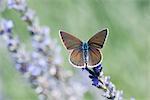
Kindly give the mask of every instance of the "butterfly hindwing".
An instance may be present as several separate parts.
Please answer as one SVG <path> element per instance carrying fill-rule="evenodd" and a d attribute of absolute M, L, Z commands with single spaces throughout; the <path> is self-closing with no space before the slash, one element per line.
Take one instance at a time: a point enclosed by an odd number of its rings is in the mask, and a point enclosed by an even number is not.
<path fill-rule="evenodd" d="M 71 52 L 70 57 L 70 62 L 74 65 L 76 66 L 74 67 L 82 68 L 82 66 L 84 66 L 83 52 L 80 48 L 76 48 L 78 49 L 75 49 Z"/>
<path fill-rule="evenodd" d="M 96 33 L 92 38 L 90 38 L 88 42 L 89 46 L 90 46 L 101 49 L 103 46 L 108 33 L 108 29 L 105 29 L 101 31 Z"/>
<path fill-rule="evenodd" d="M 88 51 L 88 66 L 93 67 L 101 62 L 102 58 L 102 54 L 101 53 L 97 48 L 91 47 L 90 47 Z"/>
<path fill-rule="evenodd" d="M 71 50 L 77 48 L 82 45 L 82 43 L 79 39 L 68 33 L 63 31 L 60 31 L 60 34 L 63 42 L 65 46 L 68 50 Z"/>

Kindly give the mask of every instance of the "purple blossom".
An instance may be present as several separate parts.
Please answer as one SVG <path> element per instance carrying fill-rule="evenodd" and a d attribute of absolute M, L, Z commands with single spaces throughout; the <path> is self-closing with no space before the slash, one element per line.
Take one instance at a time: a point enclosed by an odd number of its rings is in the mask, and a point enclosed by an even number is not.
<path fill-rule="evenodd" d="M 93 83 L 91 84 L 97 87 L 100 87 L 98 77 L 97 77 L 90 75 L 89 78 L 91 78 Z"/>
<path fill-rule="evenodd" d="M 94 67 L 93 70 L 97 76 L 99 76 L 101 71 L 102 71 L 102 67 L 100 63 L 99 65 L 96 66 L 98 67 Z"/>
<path fill-rule="evenodd" d="M 99 77 L 100 73 L 102 69 L 102 67 L 100 63 L 97 67 L 93 68 L 93 70 L 88 69 L 88 67 L 84 68 L 90 73 L 89 77 L 92 81 L 92 85 L 93 85 L 99 88 L 99 86 L 100 88 L 102 84 L 98 77 Z"/>
<path fill-rule="evenodd" d="M 11 33 L 13 26 L 13 22 L 10 20 L 1 20 L 0 23 L 0 35 L 4 34 L 5 33 Z"/>
<path fill-rule="evenodd" d="M 13 8 L 19 11 L 20 11 L 24 12 L 27 8 L 26 0 L 8 0 L 8 8 L 12 9 Z"/>
<path fill-rule="evenodd" d="M 116 90 L 115 85 L 110 81 L 110 77 L 108 76 L 104 76 L 102 69 L 102 65 L 100 64 L 95 67 L 91 69 L 90 69 L 87 67 L 83 69 L 85 70 L 90 74 L 89 77 L 92 81 L 92 85 L 98 88 L 98 89 L 102 89 L 104 92 L 103 96 L 107 98 L 107 99 L 118 100 L 122 100 L 123 98 L 123 92 L 122 92 L 118 90 Z"/>

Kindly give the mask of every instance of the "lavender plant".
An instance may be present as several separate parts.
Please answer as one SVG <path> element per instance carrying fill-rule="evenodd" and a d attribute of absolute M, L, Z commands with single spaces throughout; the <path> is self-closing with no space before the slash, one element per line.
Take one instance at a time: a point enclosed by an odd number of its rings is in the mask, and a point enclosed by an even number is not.
<path fill-rule="evenodd" d="M 46 26 L 41 26 L 40 27 L 38 18 L 33 10 L 28 7 L 26 0 L 8 0 L 8 8 L 11 9 L 15 9 L 19 14 L 20 12 L 21 19 L 28 24 L 27 30 L 29 31 L 32 41 L 32 47 L 34 48 L 33 52 L 27 52 L 27 50 L 22 46 L 21 41 L 17 38 L 13 36 L 12 31 L 14 24 L 12 20 L 10 20 L 2 19 L 0 23 L 0 33 L 4 38 L 5 39 L 8 50 L 10 53 L 15 64 L 17 70 L 24 75 L 26 79 L 27 78 L 33 89 L 35 89 L 36 93 L 38 94 L 39 100 L 83 100 L 84 93 L 88 91 L 87 87 L 79 82 L 78 81 L 74 82 L 73 83 L 77 85 L 75 87 L 70 80 L 73 75 L 72 71 L 67 71 L 65 70 L 60 66 L 61 62 L 60 52 L 60 48 L 54 40 L 50 36 L 50 29 Z M 82 69 L 89 73 L 89 77 L 92 81 L 92 85 L 104 91 L 104 92 L 103 96 L 108 99 L 115 100 L 122 100 L 123 98 L 123 91 L 118 90 L 116 89 L 114 84 L 110 81 L 110 77 L 108 76 L 104 76 L 102 69 L 102 65 L 101 64 L 96 67 L 91 69 L 87 68 Z"/>
<path fill-rule="evenodd" d="M 35 17 L 34 11 L 27 7 L 25 0 L 15 1 L 17 0 L 9 0 L 8 3 L 8 8 L 12 9 L 12 8 L 19 12 L 23 21 L 25 21 L 28 25 L 28 30 L 32 39 L 32 45 L 34 49 L 34 51 L 30 53 L 31 52 L 26 52 L 25 48 L 22 47 L 20 42 L 18 38 L 13 37 L 12 30 L 13 26 L 13 22 L 10 20 L 1 20 L 0 34 L 3 36 L 6 41 L 8 49 L 10 52 L 15 63 L 16 67 L 18 70 L 20 72 L 26 77 L 33 87 L 38 95 L 40 100 L 51 100 L 49 99 L 56 100 L 82 100 L 82 98 L 87 90 L 86 89 L 83 85 L 77 82 L 76 87 L 81 87 L 77 89 L 76 90 L 69 80 L 72 75 L 72 72 L 63 70 L 60 66 L 61 61 L 60 54 L 60 47 L 55 43 L 53 39 L 50 38 L 49 33 L 49 28 L 47 27 L 41 27 L 38 23 L 38 19 L 36 15 Z M 80 91 L 80 94 L 77 92 Z"/>
<path fill-rule="evenodd" d="M 104 74 L 102 70 L 102 66 L 100 63 L 98 66 L 91 69 L 90 69 L 87 67 L 82 70 L 84 70 L 88 71 L 90 75 L 89 76 L 89 77 L 92 81 L 92 85 L 98 88 L 98 89 L 102 89 L 104 92 L 105 93 L 101 95 L 107 98 L 107 99 L 116 100 L 123 100 L 123 91 L 118 90 L 117 91 L 115 86 L 110 80 L 110 76 L 104 76 Z"/>

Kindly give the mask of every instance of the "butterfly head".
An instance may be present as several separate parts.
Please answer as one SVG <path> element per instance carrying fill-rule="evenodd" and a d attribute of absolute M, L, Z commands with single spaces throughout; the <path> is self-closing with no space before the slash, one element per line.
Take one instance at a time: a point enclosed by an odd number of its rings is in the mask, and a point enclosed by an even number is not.
<path fill-rule="evenodd" d="M 86 50 L 85 51 L 89 49 L 88 43 L 86 41 L 84 44 L 83 42 L 82 49 L 82 50 Z"/>

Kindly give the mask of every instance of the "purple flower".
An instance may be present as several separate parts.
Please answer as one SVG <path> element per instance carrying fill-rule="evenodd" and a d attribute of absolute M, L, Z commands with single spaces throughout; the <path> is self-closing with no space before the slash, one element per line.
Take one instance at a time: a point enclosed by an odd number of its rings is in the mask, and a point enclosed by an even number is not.
<path fill-rule="evenodd" d="M 89 74 L 89 78 L 91 78 L 93 83 L 91 84 L 97 87 L 101 86 L 100 85 L 99 82 L 98 77 L 97 77 L 90 75 Z"/>
<path fill-rule="evenodd" d="M 4 32 L 5 31 L 0 29 L 0 34 L 1 36 Z"/>
<path fill-rule="evenodd" d="M 13 27 L 13 22 L 10 20 L 1 20 L 0 23 L 0 35 L 6 33 L 11 33 L 11 31 Z"/>
<path fill-rule="evenodd" d="M 99 76 L 102 70 L 102 67 L 100 63 L 97 67 L 92 68 L 92 70 L 87 67 L 81 70 L 85 70 L 84 69 L 89 72 L 90 76 L 89 74 L 89 77 L 92 81 L 92 85 L 98 87 L 98 88 L 101 87 L 102 84 L 100 80 L 99 81 Z"/>
<path fill-rule="evenodd" d="M 27 5 L 26 0 L 8 0 L 8 8 L 12 9 L 13 8 L 20 11 L 25 11 L 27 7 Z"/>
<path fill-rule="evenodd" d="M 101 71 L 102 71 L 102 67 L 100 63 L 98 66 L 93 68 L 93 70 L 97 76 L 99 76 Z"/>

